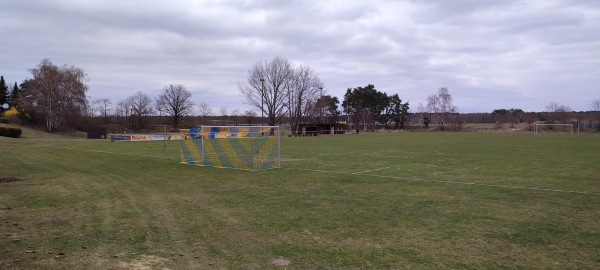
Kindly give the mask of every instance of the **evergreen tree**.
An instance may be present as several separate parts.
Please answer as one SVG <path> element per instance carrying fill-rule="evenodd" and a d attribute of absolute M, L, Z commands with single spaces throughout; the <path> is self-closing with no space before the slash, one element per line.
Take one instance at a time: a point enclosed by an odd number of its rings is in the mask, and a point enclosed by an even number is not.
<path fill-rule="evenodd" d="M 8 102 L 9 93 L 8 91 L 8 87 L 3 76 L 0 76 L 0 110 L 3 111 L 2 105 Z"/>
<path fill-rule="evenodd" d="M 15 82 L 13 87 L 9 98 L 11 105 L 15 106 L 18 98 L 20 95 L 20 91 L 19 87 L 16 82 Z"/>
<path fill-rule="evenodd" d="M 387 109 L 386 107 L 386 114 L 387 118 L 386 125 L 387 127 L 387 121 L 393 121 L 395 124 L 395 128 L 403 128 L 406 120 L 406 116 L 408 116 L 409 104 L 408 102 L 402 104 L 402 100 L 399 98 L 398 94 L 393 94 L 395 95 L 389 96 L 389 104 Z"/>
<path fill-rule="evenodd" d="M 352 89 L 348 88 L 342 105 L 354 120 L 355 127 L 357 127 L 357 129 L 362 122 L 362 128 L 366 129 L 367 124 L 375 125 L 375 121 L 381 119 L 384 110 L 389 104 L 389 96 L 385 93 L 379 91 L 375 89 L 374 85 L 370 84 L 365 87 L 360 87 Z"/>

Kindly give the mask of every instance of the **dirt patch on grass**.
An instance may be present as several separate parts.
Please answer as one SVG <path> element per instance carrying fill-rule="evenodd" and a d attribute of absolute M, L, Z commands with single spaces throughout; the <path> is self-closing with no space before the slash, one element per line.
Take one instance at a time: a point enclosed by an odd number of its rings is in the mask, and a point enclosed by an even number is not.
<path fill-rule="evenodd" d="M 281 266 L 287 266 L 291 264 L 291 261 L 287 259 L 283 258 L 276 258 L 278 259 L 274 259 L 270 262 L 274 265 Z"/>
<path fill-rule="evenodd" d="M 0 183 L 8 183 L 12 182 L 21 181 L 20 179 L 13 177 L 1 177 L 0 179 Z"/>
<path fill-rule="evenodd" d="M 143 270 L 159 269 L 170 270 L 163 265 L 169 260 L 160 257 L 147 255 L 144 255 L 130 263 L 123 262 L 119 263 L 119 267 L 124 269 Z"/>

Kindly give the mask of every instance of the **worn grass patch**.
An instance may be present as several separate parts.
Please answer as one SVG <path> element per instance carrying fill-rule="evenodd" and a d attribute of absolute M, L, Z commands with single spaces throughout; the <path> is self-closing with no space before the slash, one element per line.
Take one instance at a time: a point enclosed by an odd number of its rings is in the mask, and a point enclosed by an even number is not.
<path fill-rule="evenodd" d="M 238 171 L 178 165 L 179 143 L 170 141 L 163 159 L 163 143 L 112 143 L 105 141 L 72 140 L 68 137 L 51 135 L 39 141 L 26 129 L 22 139 L 0 138 L 0 178 L 13 177 L 24 180 L 0 185 L 0 268 L 5 269 L 101 269 L 293 268 L 298 269 L 414 268 L 419 269 L 597 269 L 600 264 L 600 179 L 598 175 L 600 137 L 590 134 L 575 136 L 536 136 L 529 134 L 420 133 L 367 134 L 282 139 L 282 169 L 257 172 Z"/>

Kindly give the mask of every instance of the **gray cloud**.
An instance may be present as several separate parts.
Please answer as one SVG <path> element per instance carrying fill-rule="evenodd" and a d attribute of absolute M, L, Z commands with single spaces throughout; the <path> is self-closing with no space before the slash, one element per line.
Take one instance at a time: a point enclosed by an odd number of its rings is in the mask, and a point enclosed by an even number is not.
<path fill-rule="evenodd" d="M 597 86 L 600 82 L 600 6 L 595 0 L 559 1 L 485 1 L 473 0 L 451 1 L 220 1 L 26 1 L 8 0 L 0 3 L 1 49 L 0 72 L 9 82 L 20 81 L 31 75 L 27 71 L 45 58 L 50 58 L 56 64 L 69 64 L 83 68 L 89 75 L 90 96 L 97 98 L 109 97 L 116 101 L 141 91 L 156 96 L 166 84 L 181 83 L 192 91 L 197 102 L 207 102 L 210 106 L 247 109 L 238 94 L 237 83 L 246 79 L 247 69 L 257 61 L 271 58 L 278 55 L 313 67 L 324 82 L 328 93 L 341 97 L 347 89 L 372 83 L 380 90 L 391 94 L 398 93 L 403 100 L 409 100 L 414 108 L 440 87 L 447 86 L 461 112 L 488 112 L 494 109 L 514 107 L 530 111 L 540 111 L 550 102 L 557 102 L 578 110 L 586 110 L 593 99 L 600 98 Z"/>

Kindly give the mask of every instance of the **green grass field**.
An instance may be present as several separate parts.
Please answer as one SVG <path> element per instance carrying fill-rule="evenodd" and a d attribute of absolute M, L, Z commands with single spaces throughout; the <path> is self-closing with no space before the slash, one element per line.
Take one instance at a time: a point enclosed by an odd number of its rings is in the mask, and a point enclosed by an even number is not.
<path fill-rule="evenodd" d="M 600 269 L 600 138 L 597 134 L 537 136 L 523 133 L 387 133 L 296 138 L 282 138 L 282 169 L 252 172 L 178 165 L 179 142 L 167 143 L 167 158 L 163 158 L 163 142 L 112 143 L 45 134 L 26 129 L 21 139 L 0 138 L 0 178 L 15 177 L 21 181 L 0 184 L 0 269 L 356 269 Z"/>

